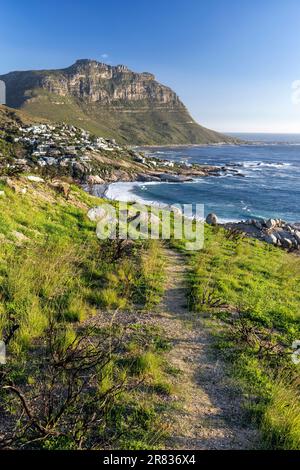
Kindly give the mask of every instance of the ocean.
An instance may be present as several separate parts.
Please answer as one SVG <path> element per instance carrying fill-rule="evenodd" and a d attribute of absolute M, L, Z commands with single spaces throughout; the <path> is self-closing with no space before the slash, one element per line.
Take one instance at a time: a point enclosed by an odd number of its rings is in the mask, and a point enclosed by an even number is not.
<path fill-rule="evenodd" d="M 220 176 L 211 176 L 196 179 L 192 182 L 180 183 L 117 183 L 111 184 L 106 194 L 108 198 L 129 201 L 137 201 L 154 204 L 158 203 L 171 204 L 204 203 L 205 215 L 211 212 L 216 214 L 221 222 L 244 220 L 251 218 L 280 218 L 289 222 L 300 222 L 300 135 L 266 134 L 233 134 L 241 139 L 251 142 L 243 145 L 224 145 L 148 148 L 140 149 L 153 158 L 160 158 L 177 162 L 196 163 L 221 166 L 226 167 L 227 171 Z"/>

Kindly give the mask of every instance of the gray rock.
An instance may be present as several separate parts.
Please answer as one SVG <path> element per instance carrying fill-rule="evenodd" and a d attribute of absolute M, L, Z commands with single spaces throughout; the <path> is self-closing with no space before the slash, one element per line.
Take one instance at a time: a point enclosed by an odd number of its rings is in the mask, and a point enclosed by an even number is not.
<path fill-rule="evenodd" d="M 98 175 L 89 175 L 87 180 L 88 184 L 103 184 L 104 182 L 104 180 Z"/>
<path fill-rule="evenodd" d="M 294 236 L 294 237 L 298 244 L 300 244 L 300 231 L 295 231 Z"/>
<path fill-rule="evenodd" d="M 282 247 L 288 249 L 292 248 L 293 246 L 293 241 L 291 239 L 287 238 L 283 238 L 281 241 Z"/>
<path fill-rule="evenodd" d="M 81 177 L 86 173 L 86 169 L 83 164 L 76 162 L 74 162 L 72 166 L 72 172 L 74 177 Z"/>
<path fill-rule="evenodd" d="M 264 241 L 265 241 L 270 244 L 277 245 L 278 241 L 278 240 L 275 234 L 266 234 L 264 237 Z"/>
<path fill-rule="evenodd" d="M 276 220 L 272 219 L 268 219 L 265 223 L 265 225 L 268 229 L 275 228 L 277 224 Z"/>
<path fill-rule="evenodd" d="M 94 222 L 97 221 L 99 221 L 106 218 L 108 216 L 107 211 L 103 208 L 99 206 L 100 207 L 96 207 L 89 210 L 87 215 L 90 220 Z"/>
<path fill-rule="evenodd" d="M 29 181 L 34 182 L 42 182 L 46 181 L 42 178 L 34 175 L 30 175 L 26 177 Z"/>
<path fill-rule="evenodd" d="M 138 174 L 137 177 L 137 181 L 145 182 L 160 181 L 161 181 L 159 177 L 156 177 L 152 175 L 142 174 Z"/>
<path fill-rule="evenodd" d="M 153 176 L 158 176 L 161 181 L 168 182 L 186 182 L 193 181 L 193 178 L 182 175 L 178 175 L 166 173 L 158 173 Z"/>
<path fill-rule="evenodd" d="M 211 213 L 207 215 L 206 219 L 206 223 L 210 225 L 214 226 L 218 225 L 218 219 L 216 215 L 217 214 Z"/>
<path fill-rule="evenodd" d="M 261 222 L 260 222 L 256 220 L 254 224 L 256 228 L 258 228 L 260 231 L 262 229 L 262 225 Z"/>

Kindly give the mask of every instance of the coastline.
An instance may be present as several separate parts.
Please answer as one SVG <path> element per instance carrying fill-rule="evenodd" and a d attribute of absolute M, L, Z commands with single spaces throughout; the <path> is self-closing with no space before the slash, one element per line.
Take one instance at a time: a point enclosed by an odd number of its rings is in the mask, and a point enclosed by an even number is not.
<path fill-rule="evenodd" d="M 234 233 L 239 232 L 248 237 L 257 239 L 266 243 L 270 244 L 292 251 L 299 253 L 300 243 L 300 224 L 296 222 L 294 223 L 288 223 L 279 219 L 264 219 L 266 220 L 251 219 L 245 220 L 218 218 L 216 225 Z M 166 210 L 171 210 L 177 205 L 163 203 L 156 200 L 151 201 L 138 196 L 131 190 L 136 186 L 147 186 L 155 184 L 161 184 L 161 182 L 145 182 L 133 181 L 131 182 L 118 182 L 96 185 L 84 189 L 89 191 L 92 195 L 109 200 L 134 203 L 135 202 L 147 206 L 159 208 Z M 208 220 L 204 217 L 199 220 L 205 221 Z M 171 182 L 167 184 L 175 184 Z"/>
<path fill-rule="evenodd" d="M 147 206 L 159 208 L 170 209 L 172 208 L 172 204 L 163 203 L 156 200 L 151 200 L 144 199 L 138 196 L 131 191 L 134 186 L 149 186 L 155 184 L 161 184 L 161 182 L 146 182 L 134 181 L 130 182 L 122 181 L 117 182 L 109 183 L 101 185 L 94 185 L 88 188 L 84 187 L 84 189 L 94 196 L 112 201 L 130 202 L 134 203 L 135 202 Z M 219 218 L 219 225 L 222 226 L 228 224 L 237 224 L 242 221 L 235 219 Z M 166 184 L 177 184 L 170 182 Z M 205 220 L 205 217 L 202 219 Z"/>
<path fill-rule="evenodd" d="M 293 231 L 299 231 L 299 217 L 296 211 L 289 213 L 285 211 L 290 198 L 289 188 L 282 182 L 295 177 L 294 173 L 297 172 L 297 163 L 295 163 L 295 149 L 288 150 L 282 157 L 282 151 L 272 150 L 239 150 L 240 145 L 230 145 L 232 150 L 217 150 L 218 145 L 214 145 L 215 150 L 199 150 L 202 159 L 192 161 L 193 165 L 172 169 L 167 166 L 161 172 L 155 165 L 144 174 L 132 173 L 127 180 L 123 178 L 105 180 L 104 184 L 99 184 L 89 188 L 90 192 L 96 196 L 110 200 L 142 204 L 146 206 L 169 209 L 173 206 L 194 201 L 200 202 L 205 201 L 205 216 L 209 213 L 215 213 L 218 219 L 218 225 L 233 231 L 239 231 L 249 236 L 278 245 L 284 244 L 288 247 L 291 239 L 293 247 L 299 248 L 299 242 L 294 240 Z M 282 195 L 282 207 L 278 208 L 270 206 L 270 201 L 266 200 L 269 205 L 265 207 L 254 202 L 260 197 L 264 198 L 267 188 L 273 188 Z M 188 146 L 175 145 L 171 146 L 149 146 L 143 148 L 145 156 L 153 150 L 153 157 L 157 149 L 170 149 L 176 156 L 176 149 L 201 148 L 192 144 Z M 272 224 L 270 230 L 266 224 L 270 220 L 281 220 L 282 224 L 274 230 Z M 187 184 L 186 189 L 176 183 L 195 183 L 195 189 L 193 184 Z M 219 181 L 214 178 L 204 178 L 204 176 L 217 176 Z M 264 147 L 273 147 L 272 143 L 267 142 Z M 241 177 L 246 178 L 245 183 L 237 179 Z M 158 162 L 164 162 L 159 154 Z M 233 181 L 224 178 L 233 177 Z M 217 163 L 219 155 L 221 161 Z M 280 237 L 285 240 L 281 242 Z"/>
<path fill-rule="evenodd" d="M 133 150 L 152 149 L 169 148 L 173 149 L 174 148 L 178 149 L 203 147 L 217 146 L 233 146 L 233 147 L 245 144 L 249 142 L 240 141 L 242 142 L 223 142 L 213 143 L 191 144 L 171 144 L 165 145 L 167 144 L 159 145 L 143 145 L 131 146 L 130 148 Z"/>

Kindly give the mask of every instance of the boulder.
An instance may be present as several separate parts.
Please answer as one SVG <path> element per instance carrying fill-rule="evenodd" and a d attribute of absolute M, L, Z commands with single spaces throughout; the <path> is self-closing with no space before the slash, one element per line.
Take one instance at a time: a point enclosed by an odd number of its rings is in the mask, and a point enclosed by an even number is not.
<path fill-rule="evenodd" d="M 294 237 L 298 244 L 300 244 L 300 231 L 297 231 L 297 229 L 294 233 Z"/>
<path fill-rule="evenodd" d="M 168 182 L 186 182 L 193 181 L 193 178 L 188 176 L 172 174 L 168 173 L 156 173 L 152 175 L 155 176 L 156 176 L 161 180 L 159 181 Z"/>
<path fill-rule="evenodd" d="M 291 239 L 287 238 L 283 238 L 281 241 L 282 247 L 288 249 L 292 248 L 293 246 L 293 241 Z"/>
<path fill-rule="evenodd" d="M 104 180 L 98 175 L 90 175 L 87 180 L 87 183 L 90 184 L 103 184 L 104 182 Z"/>
<path fill-rule="evenodd" d="M 266 219 L 265 226 L 269 229 L 271 229 L 276 227 L 277 223 L 277 221 L 273 219 L 268 219 L 267 221 Z"/>
<path fill-rule="evenodd" d="M 108 214 L 105 208 L 98 206 L 100 207 L 95 207 L 89 210 L 87 215 L 90 220 L 94 222 L 96 222 L 106 218 Z"/>
<path fill-rule="evenodd" d="M 263 227 L 261 222 L 257 220 L 255 220 L 253 225 L 260 230 L 262 230 Z"/>
<path fill-rule="evenodd" d="M 26 177 L 29 181 L 33 182 L 37 182 L 37 183 L 46 181 L 42 178 L 34 175 L 30 175 Z"/>
<path fill-rule="evenodd" d="M 51 184 L 52 187 L 58 192 L 62 194 L 66 198 L 68 198 L 71 190 L 70 184 L 62 181 L 53 181 Z"/>
<path fill-rule="evenodd" d="M 137 181 L 145 182 L 160 181 L 160 178 L 152 175 L 142 174 L 137 174 Z"/>
<path fill-rule="evenodd" d="M 212 213 L 211 213 L 207 215 L 206 219 L 206 223 L 213 226 L 217 226 L 218 224 L 218 219 L 216 214 Z"/>
<path fill-rule="evenodd" d="M 84 165 L 76 161 L 76 162 L 73 163 L 72 167 L 72 171 L 73 177 L 77 177 L 79 178 L 83 177 L 86 173 L 86 169 Z"/>
<path fill-rule="evenodd" d="M 270 244 L 277 245 L 278 241 L 278 240 L 275 234 L 271 233 L 273 234 L 266 234 L 264 237 L 264 241 L 265 241 Z"/>

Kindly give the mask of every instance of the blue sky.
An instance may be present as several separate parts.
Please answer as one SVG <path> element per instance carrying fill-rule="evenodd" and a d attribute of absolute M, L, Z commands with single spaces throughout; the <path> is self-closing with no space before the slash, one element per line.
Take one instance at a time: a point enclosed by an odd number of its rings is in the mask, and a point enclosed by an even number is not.
<path fill-rule="evenodd" d="M 292 100 L 292 83 L 300 78 L 300 4 L 299 0 L 132 0 L 97 0 L 52 0 L 0 1 L 0 74 L 15 70 L 66 67 L 79 58 L 90 58 L 114 64 L 125 64 L 137 71 L 153 72 L 158 80 L 172 87 L 188 107 L 193 115 L 201 124 L 222 131 L 300 132 L 300 100 Z"/>

